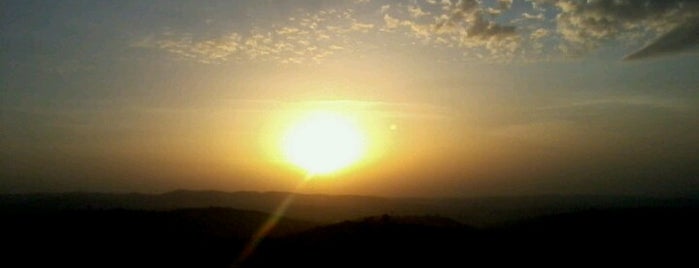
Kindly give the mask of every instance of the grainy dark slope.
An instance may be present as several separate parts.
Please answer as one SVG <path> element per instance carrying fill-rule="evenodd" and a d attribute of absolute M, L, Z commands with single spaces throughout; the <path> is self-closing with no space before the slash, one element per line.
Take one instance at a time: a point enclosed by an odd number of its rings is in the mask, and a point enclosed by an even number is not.
<path fill-rule="evenodd" d="M 226 208 L 203 208 L 201 209 L 182 209 L 170 211 L 152 211 L 115 209 L 101 210 L 29 211 L 4 214 L 0 229 L 3 242 L 8 248 L 4 253 L 4 262 L 17 262 L 19 267 L 39 267 L 43 266 L 74 267 L 101 267 L 106 266 L 123 267 L 225 267 L 233 261 L 252 235 L 269 216 L 265 213 L 250 211 L 243 211 Z M 310 222 L 286 219 L 282 219 L 269 236 L 272 238 L 305 230 L 317 225 Z"/>
<path fill-rule="evenodd" d="M 663 261 L 657 265 L 673 266 L 681 261 L 692 263 L 695 249 L 692 245 L 698 241 L 699 209 L 694 199 L 676 200 L 617 198 L 544 197 L 475 199 L 401 200 L 351 196 L 339 197 L 310 195 L 299 197 L 296 209 L 314 208 L 297 215 L 335 211 L 334 216 L 363 215 L 395 206 L 398 212 L 377 213 L 382 216 L 348 218 L 334 223 L 321 223 L 284 217 L 249 259 L 236 265 L 253 267 L 422 266 L 493 266 L 497 264 L 523 264 L 565 266 L 576 264 L 598 265 L 611 263 L 625 265 Z M 0 206 L 0 236 L 5 247 L 2 262 L 6 264 L 17 263 L 22 267 L 59 266 L 58 267 L 226 267 L 232 265 L 252 235 L 270 215 L 263 212 L 215 207 L 171 209 L 183 205 L 204 205 L 213 202 L 249 202 L 254 207 L 264 203 L 271 205 L 287 194 L 223 193 L 178 192 L 164 195 L 93 195 L 89 194 L 5 196 Z M 497 224 L 478 226 L 467 222 L 489 222 L 476 217 L 490 213 L 499 214 Z M 450 215 L 469 215 L 455 221 Z M 120 204 L 131 204 L 128 209 L 116 208 Z M 415 215 L 442 215 L 438 216 L 407 216 L 411 211 Z M 137 206 L 161 208 L 146 210 Z M 385 201 L 377 208 L 371 206 Z"/>
<path fill-rule="evenodd" d="M 676 207 L 699 206 L 699 198 L 667 198 L 608 196 L 535 196 L 513 197 L 467 198 L 436 198 L 432 199 L 408 198 L 388 198 L 346 195 L 342 196 L 298 194 L 285 214 L 291 218 L 301 219 L 315 222 L 330 223 L 382 214 L 401 215 L 442 215 L 473 226 L 484 227 L 538 216 L 552 215 L 589 209 L 627 208 L 642 207 Z M 185 208 L 229 207 L 234 209 L 259 211 L 271 213 L 290 193 L 276 192 L 242 192 L 192 191 L 180 190 L 163 194 L 114 194 L 92 193 L 34 194 L 12 195 L 0 195 L 0 211 L 25 210 L 106 209 L 169 210 Z"/>
<path fill-rule="evenodd" d="M 325 267 L 329 266 L 356 267 L 452 267 L 514 265 L 554 266 L 559 267 L 585 264 L 594 266 L 607 265 L 657 264 L 665 266 L 676 266 L 693 263 L 696 249 L 694 245 L 699 237 L 699 210 L 695 208 L 671 209 L 650 208 L 638 209 L 592 210 L 537 218 L 490 229 L 477 229 L 438 217 L 375 217 L 320 227 L 299 234 L 269 241 L 247 265 L 261 267 Z"/>

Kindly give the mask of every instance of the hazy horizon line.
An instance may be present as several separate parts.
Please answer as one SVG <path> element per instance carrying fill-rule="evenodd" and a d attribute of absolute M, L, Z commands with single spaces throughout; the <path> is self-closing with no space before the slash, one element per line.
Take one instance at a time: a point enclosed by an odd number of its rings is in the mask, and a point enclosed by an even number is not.
<path fill-rule="evenodd" d="M 342 194 L 294 192 L 290 191 L 270 190 L 266 191 L 262 190 L 239 190 L 231 191 L 208 189 L 175 189 L 173 190 L 157 192 L 119 191 L 83 191 L 79 190 L 71 191 L 41 191 L 14 193 L 6 192 L 0 192 L 0 196 L 60 195 L 131 195 L 154 196 L 162 196 L 181 192 L 190 193 L 245 194 L 257 194 L 261 195 L 278 194 L 286 195 L 291 194 L 295 194 L 301 196 L 319 196 L 342 197 L 354 197 L 384 199 L 430 199 L 434 200 L 443 199 L 470 199 L 525 198 L 558 197 L 603 197 L 626 198 L 646 198 L 669 199 L 699 199 L 699 193 L 667 195 L 653 194 L 610 194 L 588 193 L 551 193 L 529 194 L 496 194 L 474 195 L 452 196 L 399 196 L 363 194 Z"/>

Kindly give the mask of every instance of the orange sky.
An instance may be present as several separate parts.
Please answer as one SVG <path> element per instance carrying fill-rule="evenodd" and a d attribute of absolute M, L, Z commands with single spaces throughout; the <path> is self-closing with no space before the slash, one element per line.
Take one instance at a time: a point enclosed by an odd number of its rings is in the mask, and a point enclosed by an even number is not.
<path fill-rule="evenodd" d="M 369 1 L 284 1 L 147 3 L 126 1 L 120 4 L 13 1 L 2 4 L 3 65 L 0 71 L 0 192 L 88 191 L 115 192 L 162 192 L 177 189 L 291 191 L 303 178 L 304 172 L 283 159 L 279 144 L 294 118 L 313 110 L 333 110 L 357 119 L 360 129 L 368 138 L 368 155 L 354 166 L 306 185 L 303 192 L 400 196 L 447 196 L 549 194 L 627 194 L 682 195 L 699 191 L 699 142 L 698 60 L 692 33 L 697 26 L 699 6 L 687 1 L 616 2 L 602 1 Z M 591 23 L 604 16 L 605 22 Z"/>

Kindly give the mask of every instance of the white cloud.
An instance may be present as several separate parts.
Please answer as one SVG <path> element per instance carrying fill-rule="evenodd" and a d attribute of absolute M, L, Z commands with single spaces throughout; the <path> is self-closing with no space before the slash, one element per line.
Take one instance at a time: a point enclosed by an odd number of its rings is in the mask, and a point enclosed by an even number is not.
<path fill-rule="evenodd" d="M 550 32 L 549 30 L 543 28 L 539 28 L 532 32 L 530 36 L 531 39 L 536 40 L 549 36 Z"/>
<path fill-rule="evenodd" d="M 388 14 L 385 14 L 384 17 L 385 27 L 389 29 L 394 29 L 400 26 L 400 20 L 392 17 Z"/>
<path fill-rule="evenodd" d="M 525 11 L 522 15 L 523 18 L 533 20 L 544 20 L 545 18 L 543 13 L 535 14 L 537 15 L 530 14 L 526 12 Z"/>
<path fill-rule="evenodd" d="M 352 23 L 351 30 L 365 33 L 374 28 L 374 24 L 356 22 L 356 21 Z"/>
<path fill-rule="evenodd" d="M 385 14 L 390 8 L 390 5 L 388 4 L 384 5 L 382 5 L 380 9 L 381 14 Z"/>
<path fill-rule="evenodd" d="M 428 12 L 423 11 L 419 6 L 410 5 L 409 4 L 407 8 L 409 13 L 412 18 L 419 18 L 430 15 L 430 13 Z"/>

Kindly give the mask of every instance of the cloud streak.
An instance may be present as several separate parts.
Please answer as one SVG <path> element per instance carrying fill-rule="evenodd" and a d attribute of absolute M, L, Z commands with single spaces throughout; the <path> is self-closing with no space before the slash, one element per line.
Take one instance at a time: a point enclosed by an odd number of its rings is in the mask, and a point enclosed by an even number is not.
<path fill-rule="evenodd" d="M 649 58 L 681 52 L 697 47 L 699 44 L 699 18 L 679 26 L 667 33 L 661 36 L 656 40 L 639 50 L 628 55 L 623 59 L 628 61 L 633 60 L 637 60 Z"/>
<path fill-rule="evenodd" d="M 367 33 L 375 30 L 374 24 L 362 22 L 356 18 L 353 10 L 324 9 L 314 13 L 303 13 L 296 17 L 287 18 L 287 23 L 266 29 L 253 28 L 247 32 L 232 32 L 213 38 L 197 38 L 193 33 L 181 33 L 170 31 L 160 34 L 152 35 L 132 43 L 132 47 L 160 49 L 183 58 L 190 59 L 203 63 L 222 63 L 237 59 L 244 59 L 262 61 L 272 61 L 282 63 L 297 63 L 320 62 L 334 54 L 357 47 L 357 40 L 351 36 L 358 33 Z"/>
<path fill-rule="evenodd" d="M 287 17 L 264 27 L 225 32 L 215 36 L 173 31 L 153 35 L 133 43 L 133 47 L 160 49 L 180 57 L 204 63 L 219 63 L 237 60 L 249 60 L 285 63 L 320 63 L 329 58 L 345 53 L 361 52 L 380 47 L 388 48 L 407 45 L 429 49 L 448 50 L 462 58 L 478 58 L 484 60 L 509 61 L 515 59 L 533 60 L 554 58 L 560 56 L 583 56 L 606 45 L 623 45 L 628 47 L 644 43 L 648 44 L 625 56 L 623 60 L 636 60 L 684 51 L 699 44 L 699 2 L 687 0 L 658 0 L 636 1 L 602 0 L 587 1 L 569 0 L 529 0 L 530 6 L 517 4 L 510 0 L 485 1 L 471 0 L 444 0 L 405 3 L 390 1 L 367 1 L 358 6 L 327 6 L 317 9 L 300 8 Z"/>
<path fill-rule="evenodd" d="M 626 57 L 626 59 L 639 59 L 652 56 L 657 53 L 666 54 L 682 50 L 696 44 L 697 20 L 699 16 L 699 4 L 695 1 L 679 0 L 618 1 L 614 0 L 579 1 L 571 0 L 536 0 L 537 5 L 554 5 L 559 12 L 556 18 L 556 30 L 564 41 L 559 47 L 563 52 L 569 55 L 581 55 L 597 48 L 608 40 L 625 41 L 631 44 L 656 36 L 655 40 L 644 48 Z"/>

